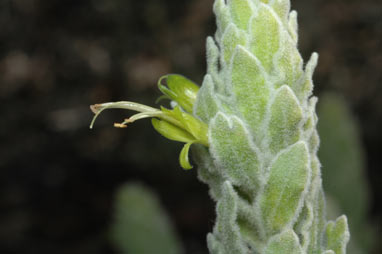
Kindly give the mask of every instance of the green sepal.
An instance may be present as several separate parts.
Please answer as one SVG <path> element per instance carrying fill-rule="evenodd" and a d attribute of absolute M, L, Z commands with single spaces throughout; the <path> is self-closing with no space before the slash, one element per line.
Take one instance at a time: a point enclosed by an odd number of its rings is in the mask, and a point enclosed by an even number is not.
<path fill-rule="evenodd" d="M 189 159 L 189 149 L 193 142 L 189 142 L 184 145 L 182 149 L 179 157 L 179 161 L 182 168 L 186 170 L 192 169 L 194 167 L 190 164 Z"/>
<path fill-rule="evenodd" d="M 192 113 L 193 105 L 196 99 L 199 88 L 195 83 L 181 75 L 175 74 L 170 74 L 161 77 L 158 82 L 158 87 L 161 92 L 182 107 L 186 111 L 189 113 Z M 162 84 L 162 80 L 166 80 L 167 87 Z"/>
<path fill-rule="evenodd" d="M 160 96 L 155 100 L 155 104 L 157 104 L 163 100 L 167 99 L 170 100 L 172 99 L 166 95 L 162 95 Z"/>
<path fill-rule="evenodd" d="M 208 139 L 207 135 L 208 127 L 207 125 L 191 115 L 187 113 L 182 111 L 179 106 L 177 106 L 172 110 L 170 110 L 163 107 L 161 107 L 161 111 L 168 115 L 169 116 L 179 121 L 180 125 L 179 127 L 185 130 L 191 134 L 198 142 L 207 146 L 208 146 Z"/>
<path fill-rule="evenodd" d="M 163 136 L 171 140 L 187 143 L 196 141 L 195 140 L 195 138 L 186 131 L 166 121 L 160 120 L 153 118 L 152 120 L 152 124 L 156 131 L 157 131 Z"/>

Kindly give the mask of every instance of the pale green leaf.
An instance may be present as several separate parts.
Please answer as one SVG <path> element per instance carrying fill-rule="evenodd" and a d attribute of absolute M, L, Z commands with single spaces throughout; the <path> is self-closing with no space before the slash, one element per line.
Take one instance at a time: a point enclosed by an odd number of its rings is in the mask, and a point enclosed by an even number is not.
<path fill-rule="evenodd" d="M 218 70 L 219 50 L 212 37 L 207 37 L 206 47 L 207 63 L 207 73 L 210 75 L 215 79 L 218 77 Z"/>
<path fill-rule="evenodd" d="M 216 18 L 217 30 L 216 34 L 216 38 L 219 42 L 224 31 L 230 22 L 231 19 L 229 9 L 226 5 L 225 2 L 225 0 L 216 0 L 214 3 L 213 8 Z"/>
<path fill-rule="evenodd" d="M 307 187 L 309 178 L 309 153 L 304 142 L 298 142 L 286 150 L 282 151 L 277 157 L 270 167 L 270 174 L 263 193 L 259 196 L 259 206 L 264 226 L 269 235 L 280 231 L 297 217 L 297 213 L 302 205 L 301 203 L 304 197 L 304 193 Z"/>
<path fill-rule="evenodd" d="M 271 114 L 270 121 L 268 127 L 268 131 L 270 139 L 269 143 L 271 151 L 275 154 L 286 147 L 298 141 L 300 136 L 300 132 L 299 125 L 303 117 L 303 113 L 298 101 L 293 92 L 289 87 L 285 85 L 278 89 L 274 100 L 271 106 Z"/>
<path fill-rule="evenodd" d="M 271 0 L 269 4 L 277 14 L 280 18 L 282 22 L 286 25 L 288 21 L 288 17 L 290 10 L 290 0 Z"/>
<path fill-rule="evenodd" d="M 229 118 L 220 113 L 218 113 L 216 117 L 211 121 L 209 136 L 211 152 L 217 164 L 223 171 L 222 173 L 235 185 L 242 186 L 245 188 L 256 188 L 259 184 L 259 173 L 260 167 L 257 154 L 254 145 L 249 138 L 250 136 L 240 119 L 233 117 Z"/>
<path fill-rule="evenodd" d="M 224 252 L 222 253 L 249 253 L 241 238 L 240 234 L 240 230 L 236 222 L 237 216 L 237 201 L 238 197 L 233 187 L 229 181 L 224 181 L 222 188 L 222 196 L 218 201 L 216 210 L 217 214 L 217 221 L 214 228 L 214 234 L 218 236 L 220 242 L 223 246 Z"/>
<path fill-rule="evenodd" d="M 270 240 L 267 245 L 264 253 L 267 254 L 303 254 L 303 252 L 301 246 L 300 246 L 298 237 L 294 231 L 290 229 L 289 229 L 277 235 L 273 236 Z"/>
<path fill-rule="evenodd" d="M 274 59 L 275 67 L 273 70 L 273 75 L 278 79 L 275 84 L 276 88 L 286 84 L 291 86 L 292 90 L 297 94 L 301 93 L 301 88 L 295 85 L 299 83 L 300 79 L 304 73 L 302 68 L 303 64 L 302 58 L 297 48 L 297 44 L 296 43 L 287 30 L 282 30 L 280 33 L 280 47 L 278 52 Z"/>
<path fill-rule="evenodd" d="M 210 252 L 210 253 L 217 254 L 225 254 L 223 244 L 216 240 L 215 236 L 211 233 L 210 232 L 207 236 L 207 240 L 208 248 Z"/>
<path fill-rule="evenodd" d="M 310 233 L 311 227 L 313 220 L 314 213 L 311 202 L 309 202 L 305 200 L 304 205 L 294 226 L 294 231 L 299 235 L 300 243 L 303 249 L 306 250 L 308 247 L 310 239 Z"/>
<path fill-rule="evenodd" d="M 249 22 L 249 20 L 253 12 L 251 7 L 250 0 L 231 0 L 227 2 L 230 9 L 231 16 L 233 21 L 237 26 L 239 28 L 243 30 L 247 30 Z"/>
<path fill-rule="evenodd" d="M 222 47 L 223 65 L 227 65 L 230 63 L 232 55 L 234 54 L 234 51 L 237 46 L 240 45 L 244 46 L 246 43 L 246 39 L 242 32 L 232 23 L 227 27 L 222 37 Z"/>
<path fill-rule="evenodd" d="M 298 40 L 298 27 L 297 16 L 297 12 L 293 10 L 289 14 L 288 26 L 289 30 L 288 30 L 290 35 L 294 42 L 295 43 L 297 44 Z"/>
<path fill-rule="evenodd" d="M 265 116 L 266 108 L 270 93 L 268 85 L 266 82 L 265 74 L 257 58 L 244 48 L 240 46 L 238 46 L 235 51 L 235 55 L 233 56 L 232 67 L 232 75 L 231 79 L 232 89 L 235 95 L 237 107 L 244 117 L 254 134 L 254 138 L 256 139 L 260 138 L 261 126 Z"/>
<path fill-rule="evenodd" d="M 251 51 L 260 61 L 265 70 L 269 72 L 273 66 L 273 60 L 274 56 L 279 49 L 280 39 L 280 34 L 281 24 L 277 17 L 276 13 L 271 9 L 268 5 L 260 4 L 257 15 L 252 18 L 250 25 L 250 31 L 251 35 L 250 48 Z"/>
<path fill-rule="evenodd" d="M 194 107 L 194 114 L 198 116 L 201 120 L 207 123 L 208 123 L 211 118 L 217 113 L 219 106 L 220 108 L 219 103 L 216 97 L 214 89 L 214 84 L 211 75 L 207 74 L 204 78 L 204 80 L 202 85 L 199 91 Z"/>
<path fill-rule="evenodd" d="M 325 199 L 322 188 L 321 184 L 321 180 L 320 176 L 316 176 L 318 177 L 312 181 L 311 186 L 312 187 L 308 194 L 309 196 L 308 198 L 312 205 L 314 212 L 313 220 L 310 231 L 310 239 L 307 251 L 309 253 L 319 253 L 322 249 L 323 234 L 322 233 L 324 229 L 326 220 L 325 215 L 326 215 L 325 207 L 326 209 L 325 203 Z M 313 167 L 311 171 L 314 171 Z"/>
<path fill-rule="evenodd" d="M 347 220 L 346 216 L 343 215 L 338 218 L 335 222 L 331 221 L 327 223 L 326 228 L 326 236 L 327 248 L 328 250 L 332 250 L 337 254 L 345 254 L 346 252 L 346 246 L 348 242 L 350 237 Z"/>

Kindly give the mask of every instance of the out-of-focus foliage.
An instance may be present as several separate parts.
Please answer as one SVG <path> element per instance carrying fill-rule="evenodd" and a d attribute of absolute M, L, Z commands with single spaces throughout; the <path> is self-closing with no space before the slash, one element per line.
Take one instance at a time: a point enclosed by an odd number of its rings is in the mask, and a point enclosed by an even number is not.
<path fill-rule="evenodd" d="M 347 105 L 343 98 L 333 93 L 324 93 L 320 98 L 318 109 L 319 119 L 318 128 L 321 139 L 321 146 L 318 154 L 322 164 L 322 173 L 324 189 L 329 200 L 327 204 L 329 219 L 333 219 L 344 213 L 348 216 L 348 221 L 350 229 L 351 237 L 348 250 L 348 254 L 354 254 L 369 253 L 371 245 L 373 241 L 374 232 L 367 220 L 367 214 L 369 206 L 369 191 L 365 175 L 365 163 L 363 146 L 360 139 L 358 126 Z"/>
<path fill-rule="evenodd" d="M 122 186 L 117 192 L 115 198 L 115 212 L 114 221 L 111 230 L 112 240 L 116 249 L 121 253 L 126 254 L 149 254 L 153 253 L 158 254 L 179 254 L 183 252 L 179 241 L 175 234 L 168 216 L 162 207 L 157 197 L 149 188 L 137 183 L 129 183 Z"/>

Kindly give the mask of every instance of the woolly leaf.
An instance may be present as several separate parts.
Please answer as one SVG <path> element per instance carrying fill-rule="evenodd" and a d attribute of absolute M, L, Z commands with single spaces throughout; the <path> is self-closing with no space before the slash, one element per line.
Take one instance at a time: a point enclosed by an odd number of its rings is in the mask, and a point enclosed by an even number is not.
<path fill-rule="evenodd" d="M 273 153 L 276 153 L 282 149 L 298 141 L 300 135 L 299 124 L 302 119 L 303 115 L 302 109 L 299 105 L 298 101 L 293 92 L 288 86 L 284 85 L 277 90 L 276 95 L 274 101 L 271 106 L 271 116 L 270 121 L 268 127 L 268 131 L 270 139 L 270 148 Z"/>
<path fill-rule="evenodd" d="M 267 245 L 264 253 L 267 254 L 303 254 L 303 252 L 299 243 L 299 241 L 298 237 L 293 230 L 289 229 L 289 230 L 283 232 L 277 235 L 273 236 L 270 240 Z"/>
<path fill-rule="evenodd" d="M 216 240 L 213 234 L 209 233 L 207 236 L 207 240 L 208 248 L 210 252 L 210 253 L 219 254 L 223 254 L 225 253 L 223 249 L 223 244 Z"/>
<path fill-rule="evenodd" d="M 326 228 L 326 232 L 327 248 L 328 250 L 332 250 L 337 254 L 345 254 L 346 252 L 346 247 L 347 243 L 349 240 L 350 236 L 348 228 L 347 220 L 346 216 L 340 216 L 335 222 L 331 221 L 327 223 Z"/>
<path fill-rule="evenodd" d="M 265 116 L 266 106 L 269 99 L 269 95 L 270 93 L 268 85 L 266 83 L 264 73 L 258 60 L 251 53 L 241 46 L 238 46 L 233 57 L 231 78 L 232 88 L 235 94 L 237 107 L 247 121 L 249 125 L 254 133 L 254 139 L 260 138 L 258 134 L 261 130 L 261 124 Z"/>
<path fill-rule="evenodd" d="M 318 134 L 316 130 L 314 130 L 311 135 L 308 141 L 310 152 L 311 150 L 314 154 L 317 151 L 319 143 L 320 142 Z"/>
<path fill-rule="evenodd" d="M 312 224 L 313 220 L 314 212 L 311 203 L 305 201 L 304 205 L 294 226 L 295 233 L 296 232 L 299 236 L 301 245 L 304 250 L 308 249 L 308 245 L 310 240 L 310 228 Z"/>
<path fill-rule="evenodd" d="M 278 232 L 283 229 L 286 225 L 292 222 L 297 215 L 297 211 L 300 209 L 305 190 L 307 187 L 309 176 L 309 157 L 306 145 L 302 142 L 298 142 L 286 150 L 282 151 L 277 157 L 270 167 L 270 174 L 263 193 L 259 196 L 259 205 L 264 226 L 269 234 L 273 234 Z"/>
<path fill-rule="evenodd" d="M 289 15 L 288 26 L 288 30 L 292 39 L 293 39 L 294 43 L 296 43 L 297 45 L 298 37 L 298 29 L 297 16 L 297 12 L 295 11 L 291 11 Z"/>
<path fill-rule="evenodd" d="M 239 228 L 236 222 L 237 216 L 237 201 L 238 197 L 229 181 L 224 181 L 222 188 L 222 197 L 218 202 L 216 210 L 217 214 L 217 221 L 214 229 L 215 233 L 219 238 L 220 243 L 223 245 L 224 253 L 247 253 L 248 251 L 241 240 Z"/>
<path fill-rule="evenodd" d="M 303 74 L 302 66 L 303 62 L 302 58 L 296 47 L 296 43 L 289 34 L 286 30 L 280 31 L 280 47 L 279 51 L 275 57 L 275 66 L 273 74 L 277 76 L 278 80 L 275 87 L 279 87 L 285 84 L 291 86 L 292 90 L 297 94 L 301 93 L 301 89 L 295 86 L 299 81 Z"/>
<path fill-rule="evenodd" d="M 252 10 L 251 5 L 249 0 L 229 0 L 228 4 L 233 22 L 237 25 L 237 27 L 243 30 L 247 30 L 248 26 L 249 20 L 252 14 Z"/>
<path fill-rule="evenodd" d="M 204 122 L 208 123 L 210 119 L 211 118 L 217 113 L 219 106 L 218 101 L 215 94 L 213 81 L 211 76 L 210 75 L 206 75 L 205 77 L 194 106 L 194 114 L 200 117 Z"/>
<path fill-rule="evenodd" d="M 311 184 L 312 188 L 309 192 L 310 196 L 308 202 L 310 202 L 314 210 L 314 214 L 312 224 L 310 230 L 310 237 L 309 244 L 307 249 L 307 253 L 317 253 L 322 250 L 322 237 L 323 237 L 322 233 L 324 229 L 326 219 L 325 218 L 325 199 L 322 188 L 321 184 L 320 177 L 317 177 Z"/>
<path fill-rule="evenodd" d="M 207 64 L 207 73 L 216 79 L 218 76 L 218 70 L 219 50 L 212 37 L 208 37 L 207 40 L 206 44 Z"/>
<path fill-rule="evenodd" d="M 259 168 L 258 156 L 255 150 L 254 144 L 251 143 L 248 132 L 243 125 L 243 123 L 236 117 L 229 118 L 219 112 L 211 122 L 209 135 L 210 139 L 210 149 L 216 161 L 216 164 L 223 170 L 225 175 L 235 185 L 251 188 L 258 186 Z"/>
<path fill-rule="evenodd" d="M 225 3 L 225 0 L 217 0 L 214 2 L 213 9 L 213 10 L 216 16 L 217 30 L 216 36 L 218 41 L 220 41 L 220 38 L 222 34 L 230 22 L 230 18 L 231 19 L 229 10 Z"/>
<path fill-rule="evenodd" d="M 270 71 L 273 65 L 273 58 L 279 48 L 280 40 L 280 24 L 274 11 L 267 5 L 261 4 L 259 7 L 257 15 L 252 18 L 250 30 L 251 34 L 250 48 L 252 53 L 259 59 L 262 65 L 266 71 Z"/>
<path fill-rule="evenodd" d="M 318 59 L 318 55 L 317 53 L 313 53 L 305 67 L 305 71 L 302 78 L 296 82 L 290 84 L 290 85 L 292 89 L 296 94 L 296 95 L 299 100 L 299 101 L 303 101 L 307 100 L 308 97 L 311 96 L 313 88 L 313 83 L 312 79 L 313 73 L 317 64 Z"/>
<path fill-rule="evenodd" d="M 222 37 L 222 47 L 223 65 L 225 64 L 229 64 L 232 56 L 237 45 L 245 45 L 246 40 L 244 36 L 243 35 L 233 23 L 231 23 L 227 28 L 224 33 Z"/>
<path fill-rule="evenodd" d="M 282 22 L 286 24 L 287 22 L 288 17 L 290 9 L 290 1 L 288 0 L 272 0 L 270 3 L 270 5 L 274 10 L 280 18 Z"/>

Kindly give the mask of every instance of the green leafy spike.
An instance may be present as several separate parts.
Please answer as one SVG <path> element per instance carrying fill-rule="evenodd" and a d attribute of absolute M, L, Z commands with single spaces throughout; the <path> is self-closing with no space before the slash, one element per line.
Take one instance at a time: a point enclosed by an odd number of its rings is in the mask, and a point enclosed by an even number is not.
<path fill-rule="evenodd" d="M 163 108 L 157 109 L 131 102 L 122 102 L 99 104 L 92 106 L 96 118 L 105 108 L 123 108 L 139 112 L 116 126 L 123 127 L 137 120 L 151 117 L 155 129 L 169 139 L 185 143 L 179 157 L 182 168 L 190 169 L 189 152 L 191 147 L 195 163 L 199 166 L 198 178 L 209 185 L 209 192 L 213 200 L 217 202 L 215 230 L 207 236 L 208 247 L 211 254 L 275 254 L 337 254 L 338 248 L 343 251 L 347 242 L 345 233 L 340 237 L 335 233 L 340 224 L 324 228 L 327 222 L 325 200 L 317 151 L 320 142 L 316 128 L 317 118 L 315 111 L 316 98 L 312 96 L 313 86 L 312 76 L 319 56 L 314 52 L 305 67 L 298 49 L 298 34 L 297 13 L 290 10 L 290 0 L 214 0 L 213 10 L 216 16 L 217 29 L 214 38 L 208 36 L 206 45 L 207 71 L 200 89 L 191 81 L 183 76 L 171 74 L 162 78 L 158 85 L 165 97 L 173 101 L 171 109 Z"/>

